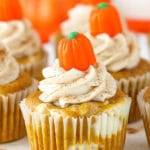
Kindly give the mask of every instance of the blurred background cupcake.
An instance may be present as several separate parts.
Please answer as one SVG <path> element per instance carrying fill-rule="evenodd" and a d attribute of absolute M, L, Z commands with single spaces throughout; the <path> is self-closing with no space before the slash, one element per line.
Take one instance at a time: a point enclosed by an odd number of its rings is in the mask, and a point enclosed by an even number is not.
<path fill-rule="evenodd" d="M 37 34 L 28 20 L 23 20 L 23 18 L 20 6 L 18 1 L 15 1 L 16 3 L 9 1 L 5 0 L 2 4 L 3 9 L 0 10 L 1 14 L 0 19 L 0 41 L 3 42 L 6 46 L 9 53 L 15 57 L 19 64 L 21 70 L 24 71 L 28 72 L 30 74 L 34 77 L 40 80 L 42 77 L 41 71 L 43 67 L 47 65 L 47 54 L 44 50 Z M 14 14 L 12 12 L 15 10 Z M 18 4 L 17 6 L 15 5 Z"/>
<path fill-rule="evenodd" d="M 6 49 L 2 43 L 0 43 L 0 143 L 16 140 L 21 138 L 26 135 L 24 123 L 21 112 L 19 106 L 19 102 L 29 94 L 33 92 L 37 89 L 37 81 L 31 78 L 27 73 L 21 72 L 20 72 L 18 63 L 17 62 L 6 50 Z"/>
<path fill-rule="evenodd" d="M 150 34 L 150 1 L 148 0 L 136 0 L 136 3 L 135 0 L 113 0 L 111 1 L 115 4 L 125 17 L 128 25 L 129 29 L 135 32 L 137 37 L 138 37 L 139 42 L 141 47 L 143 47 L 142 51 L 141 52 L 142 56 L 147 59 L 150 60 L 150 44 L 149 40 Z"/>
<path fill-rule="evenodd" d="M 140 114 L 137 102 L 137 95 L 139 91 L 150 83 L 150 63 L 142 58 L 140 56 L 140 49 L 137 41 L 133 33 L 131 33 L 124 24 L 123 26 L 119 14 L 117 10 L 113 5 L 106 3 L 99 3 L 92 11 L 90 15 L 89 23 L 90 25 L 90 32 L 86 34 L 87 36 L 91 41 L 94 48 L 94 51 L 96 55 L 97 61 L 102 60 L 102 61 L 106 66 L 108 70 L 118 82 L 118 86 L 128 95 L 132 98 L 131 108 L 129 118 L 129 122 L 135 121 L 139 119 L 140 118 Z"/>
<path fill-rule="evenodd" d="M 80 0 L 80 3 L 79 3 L 69 10 L 67 16 L 68 16 L 60 25 L 60 30 L 54 33 L 51 40 L 53 41 L 51 42 L 55 45 L 56 55 L 57 53 L 57 49 L 58 43 L 63 37 L 68 35 L 71 31 L 77 31 L 81 33 L 86 33 L 89 29 L 89 17 L 90 13 L 94 6 L 100 2 L 109 2 L 109 0 Z"/>
<path fill-rule="evenodd" d="M 149 86 L 145 88 L 141 91 L 140 92 L 138 96 L 138 102 L 140 110 L 140 111 L 142 115 L 143 120 L 146 134 L 148 143 L 150 147 L 150 86 Z"/>
<path fill-rule="evenodd" d="M 130 104 L 130 99 L 122 92 L 118 89 L 115 81 L 111 75 L 106 70 L 102 63 L 96 63 L 96 59 L 90 41 L 83 35 L 76 32 L 71 32 L 68 37 L 61 40 L 59 44 L 59 60 L 56 60 L 52 66 L 48 67 L 43 70 L 44 80 L 40 81 L 39 87 L 39 91 L 32 94 L 21 102 L 21 107 L 24 117 L 31 149 L 33 150 L 42 148 L 43 149 L 62 149 L 66 150 L 71 149 L 101 149 L 122 150 L 125 142 L 125 137 L 126 125 L 128 121 L 128 116 Z"/>

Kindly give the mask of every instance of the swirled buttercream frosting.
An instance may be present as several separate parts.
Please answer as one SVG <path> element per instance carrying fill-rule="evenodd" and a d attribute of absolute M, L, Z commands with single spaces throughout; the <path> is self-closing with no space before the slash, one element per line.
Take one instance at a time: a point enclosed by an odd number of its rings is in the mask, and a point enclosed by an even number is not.
<path fill-rule="evenodd" d="M 113 38 L 111 37 L 107 34 L 100 34 L 94 37 L 95 36 L 92 36 L 88 33 L 86 34 L 87 36 L 90 40 L 93 46 L 97 61 L 102 61 L 109 71 L 115 72 L 119 71 L 123 69 L 129 69 L 133 68 L 137 66 L 140 60 L 140 51 L 135 36 L 131 33 L 127 31 L 126 32 L 119 34 L 118 34 L 114 37 Z"/>
<path fill-rule="evenodd" d="M 6 50 L 6 49 L 2 43 L 0 43 L 0 85 L 3 85 L 11 82 L 18 78 L 19 74 L 19 66 L 15 59 L 16 58 L 14 58 L 9 54 L 8 53 Z"/>
<path fill-rule="evenodd" d="M 61 28 L 62 34 L 66 36 L 67 35 L 71 32 L 73 31 L 77 31 L 81 33 L 86 33 L 89 29 L 89 24 L 88 22 L 90 13 L 93 8 L 93 6 L 89 5 L 82 5 L 80 4 L 73 8 L 69 11 L 68 16 L 69 16 L 68 19 L 61 24 Z"/>
<path fill-rule="evenodd" d="M 40 47 L 40 40 L 37 34 L 33 29 L 29 21 L 25 20 L 21 20 L 23 21 L 18 21 L 2 22 L 1 20 L 0 25 L 0 39 L 6 46 L 9 53 L 15 57 L 19 57 L 30 56 L 39 51 Z"/>
<path fill-rule="evenodd" d="M 62 68 L 59 65 L 58 60 L 56 60 L 54 64 L 52 66 L 48 67 L 43 70 L 44 80 L 40 81 L 39 88 L 42 93 L 39 97 L 41 101 L 46 102 L 50 102 L 61 107 L 65 107 L 71 104 L 75 104 L 87 102 L 92 101 L 103 101 L 106 99 L 114 96 L 116 92 L 116 83 L 112 76 L 107 72 L 105 67 L 100 63 L 95 67 L 96 66 L 90 66 L 87 71 L 82 71 L 75 69 L 74 68 L 68 71 L 66 71 Z"/>

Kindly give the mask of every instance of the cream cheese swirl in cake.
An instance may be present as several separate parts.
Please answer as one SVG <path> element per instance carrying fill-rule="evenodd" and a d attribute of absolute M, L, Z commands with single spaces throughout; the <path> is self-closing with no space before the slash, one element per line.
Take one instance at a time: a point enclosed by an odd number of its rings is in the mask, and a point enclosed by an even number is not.
<path fill-rule="evenodd" d="M 7 47 L 7 49 L 11 55 L 12 54 L 15 57 L 19 57 L 30 56 L 40 50 L 40 40 L 37 34 L 33 29 L 30 23 L 26 20 L 21 20 L 23 21 L 19 21 L 3 22 L 1 20 L 0 25 L 0 39 Z"/>
<path fill-rule="evenodd" d="M 96 101 L 103 101 L 106 99 L 114 96 L 116 92 L 116 83 L 112 76 L 107 72 L 104 66 L 100 63 L 99 63 L 97 67 L 91 66 L 90 66 L 88 70 L 84 72 L 73 68 L 72 70 L 66 71 L 62 68 L 59 65 L 58 60 L 56 60 L 54 64 L 50 67 L 46 68 L 43 70 L 43 74 L 45 78 L 44 80 L 40 82 L 39 87 L 39 88 L 42 93 L 39 97 L 41 101 L 46 102 L 50 102 L 61 107 L 65 107 L 69 105 L 70 104 L 75 104 L 87 102 L 95 100 Z"/>
<path fill-rule="evenodd" d="M 88 33 L 86 34 L 87 36 L 90 40 L 93 46 L 95 54 L 96 54 L 96 58 L 99 63 L 100 59 L 106 66 L 109 72 L 110 71 L 115 72 L 119 71 L 123 69 L 129 69 L 133 68 L 138 65 L 138 64 L 140 60 L 140 51 L 136 40 L 134 35 L 132 34 L 127 31 L 121 34 L 117 34 L 115 37 L 111 38 L 108 34 L 100 34 L 94 37 L 92 36 Z"/>
<path fill-rule="evenodd" d="M 6 49 L 2 43 L 0 43 L 0 85 L 3 85 L 11 82 L 18 78 L 19 74 L 19 66 L 15 59 L 9 54 L 8 53 L 6 50 Z"/>
<path fill-rule="evenodd" d="M 67 35 L 71 32 L 73 31 L 77 31 L 81 33 L 86 33 L 89 29 L 89 24 L 88 22 L 90 13 L 93 8 L 93 6 L 89 5 L 77 5 L 76 7 L 70 10 L 68 16 L 69 16 L 68 20 L 65 21 L 61 24 L 61 28 L 62 34 L 66 36 Z"/>

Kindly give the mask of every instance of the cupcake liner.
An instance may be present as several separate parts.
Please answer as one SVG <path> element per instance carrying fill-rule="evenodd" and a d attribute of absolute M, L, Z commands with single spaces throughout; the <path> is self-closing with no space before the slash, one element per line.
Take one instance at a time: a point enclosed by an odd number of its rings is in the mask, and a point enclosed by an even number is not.
<path fill-rule="evenodd" d="M 140 119 L 141 115 L 140 114 L 139 108 L 137 102 L 137 96 L 140 90 L 144 88 L 145 87 L 150 84 L 150 73 L 147 73 L 141 76 L 132 77 L 128 79 L 120 79 L 118 82 L 118 87 L 126 94 L 132 98 L 131 106 L 129 116 L 129 122 L 132 122 L 137 120 Z"/>
<path fill-rule="evenodd" d="M 47 56 L 45 53 L 43 57 L 41 58 L 43 59 L 39 59 L 35 61 L 30 61 L 29 63 L 25 63 L 21 64 L 20 62 L 19 66 L 20 64 L 20 70 L 23 71 L 27 72 L 34 77 L 39 80 L 40 78 L 41 80 L 42 72 L 43 66 L 44 68 L 47 64 Z"/>
<path fill-rule="evenodd" d="M 10 94 L 5 95 L 7 96 L 0 95 L 0 143 L 6 142 L 18 139 L 26 135 L 24 122 L 19 106 L 19 102 L 28 95 L 33 92 L 37 89 L 38 82 L 35 80 L 34 80 L 32 85 L 29 87 L 25 89 L 18 92 L 17 92 Z"/>
<path fill-rule="evenodd" d="M 101 114 L 95 115 L 88 117 L 79 117 L 75 118 L 68 116 L 62 116 L 59 114 L 52 114 L 52 116 L 45 115 L 38 112 L 33 112 L 29 110 L 25 104 L 25 100 L 21 102 L 20 106 L 24 117 L 28 136 L 30 144 L 31 150 L 63 150 L 83 150 L 87 149 L 92 150 L 99 150 L 97 149 L 106 150 L 122 150 L 124 145 L 126 129 L 126 125 L 128 121 L 128 116 L 130 104 L 129 98 L 127 98 L 126 103 L 118 105 L 114 108 L 110 108 L 106 111 L 102 112 Z"/>
<path fill-rule="evenodd" d="M 150 147 L 150 103 L 144 101 L 143 96 L 145 92 L 147 89 L 147 87 L 143 89 L 138 95 L 137 100 L 138 98 L 138 103 L 140 110 L 143 120 L 146 133 L 147 139 L 149 145 Z"/>

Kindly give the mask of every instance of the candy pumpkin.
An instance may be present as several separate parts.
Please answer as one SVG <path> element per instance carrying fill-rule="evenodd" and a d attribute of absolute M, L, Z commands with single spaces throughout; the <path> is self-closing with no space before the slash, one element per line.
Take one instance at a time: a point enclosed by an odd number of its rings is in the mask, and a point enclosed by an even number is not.
<path fill-rule="evenodd" d="M 91 4 L 95 5 L 101 2 L 110 2 L 110 0 L 81 0 L 82 3 L 87 4 Z"/>
<path fill-rule="evenodd" d="M 106 33 L 110 35 L 112 37 L 119 33 L 123 33 L 121 32 L 123 31 L 121 22 L 119 14 L 116 8 L 110 4 L 106 3 L 101 3 L 97 5 L 95 9 L 91 12 L 90 17 L 90 31 L 93 36 L 95 36 L 99 34 Z"/>
<path fill-rule="evenodd" d="M 22 13 L 20 4 L 18 0 L 0 0 L 0 21 L 9 21 L 13 20 L 22 19 Z"/>
<path fill-rule="evenodd" d="M 65 70 L 69 70 L 73 68 L 75 68 L 79 70 L 84 71 L 88 69 L 90 65 L 94 65 L 96 62 L 96 60 L 92 46 L 89 40 L 82 34 L 75 32 L 71 32 L 68 36 L 67 38 L 63 38 L 59 43 L 58 48 L 58 54 L 60 66 L 64 68 Z"/>

